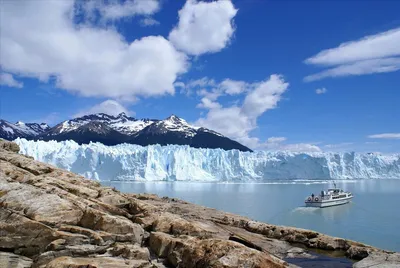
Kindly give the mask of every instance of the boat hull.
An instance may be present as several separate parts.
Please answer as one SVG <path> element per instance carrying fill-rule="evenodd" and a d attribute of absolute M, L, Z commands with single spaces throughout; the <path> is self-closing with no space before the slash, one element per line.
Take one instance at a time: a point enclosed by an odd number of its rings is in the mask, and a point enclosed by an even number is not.
<path fill-rule="evenodd" d="M 349 203 L 350 201 L 353 197 L 352 196 L 350 197 L 344 198 L 337 200 L 331 200 L 313 201 L 305 201 L 306 207 L 316 207 L 321 208 L 334 206 L 343 205 Z"/>

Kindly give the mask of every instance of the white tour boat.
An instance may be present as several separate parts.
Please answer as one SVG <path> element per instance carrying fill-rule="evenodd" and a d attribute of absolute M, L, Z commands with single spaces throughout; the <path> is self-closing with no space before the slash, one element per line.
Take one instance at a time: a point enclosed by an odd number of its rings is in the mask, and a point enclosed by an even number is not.
<path fill-rule="evenodd" d="M 343 190 L 336 188 L 336 184 L 334 182 L 334 188 L 332 189 L 328 189 L 328 191 L 321 191 L 320 195 L 315 195 L 313 194 L 306 199 L 305 201 L 306 207 L 318 207 L 320 208 L 334 206 L 349 203 L 353 196 L 351 192 L 344 192 Z"/>

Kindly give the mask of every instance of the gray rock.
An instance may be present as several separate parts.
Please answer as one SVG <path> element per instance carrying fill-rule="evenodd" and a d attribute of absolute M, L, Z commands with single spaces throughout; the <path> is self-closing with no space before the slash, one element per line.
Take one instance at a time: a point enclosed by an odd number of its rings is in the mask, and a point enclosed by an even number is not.
<path fill-rule="evenodd" d="M 28 268 L 32 266 L 32 260 L 26 257 L 20 256 L 12 253 L 4 252 L 0 252 L 0 267 L 9 268 L 7 267 L 14 268 Z"/>
<path fill-rule="evenodd" d="M 396 268 L 400 267 L 400 253 L 391 253 L 373 252 L 367 257 L 358 262 L 353 265 L 354 268 L 367 268 L 371 267 L 388 268 Z"/>

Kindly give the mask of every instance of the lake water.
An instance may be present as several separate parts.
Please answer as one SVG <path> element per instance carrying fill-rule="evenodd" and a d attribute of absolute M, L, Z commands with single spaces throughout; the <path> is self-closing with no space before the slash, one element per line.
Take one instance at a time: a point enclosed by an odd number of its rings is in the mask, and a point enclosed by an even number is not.
<path fill-rule="evenodd" d="M 324 181 L 288 181 L 271 182 L 263 184 L 246 183 L 240 184 L 216 183 L 170 182 L 153 182 L 139 183 L 110 181 L 101 183 L 115 187 L 122 192 L 135 193 L 154 193 L 160 196 L 176 197 L 197 204 L 242 215 L 260 221 L 281 225 L 292 226 L 309 229 L 335 236 L 358 241 L 384 249 L 396 251 L 400 251 L 400 180 L 388 180 L 366 180 L 336 181 L 337 187 L 353 192 L 355 197 L 351 203 L 345 205 L 327 208 L 304 208 L 304 198 L 312 193 L 318 194 L 321 190 L 332 187 L 332 183 Z"/>

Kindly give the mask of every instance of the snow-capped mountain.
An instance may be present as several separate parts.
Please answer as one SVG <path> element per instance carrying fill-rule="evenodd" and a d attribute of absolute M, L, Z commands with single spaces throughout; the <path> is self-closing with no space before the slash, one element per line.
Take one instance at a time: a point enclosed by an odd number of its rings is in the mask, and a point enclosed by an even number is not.
<path fill-rule="evenodd" d="M 170 144 L 185 145 L 198 148 L 219 148 L 227 150 L 236 149 L 243 151 L 251 151 L 250 149 L 214 131 L 204 128 L 193 126 L 183 119 L 173 115 L 163 120 L 149 119 L 138 119 L 128 116 L 124 113 L 115 116 L 99 113 L 76 118 L 62 122 L 51 128 L 47 128 L 41 132 L 35 131 L 28 135 L 22 134 L 13 129 L 13 135 L 8 134 L 10 131 L 8 125 L 5 126 L 4 131 L 0 133 L 0 137 L 7 139 L 14 139 L 18 137 L 30 139 L 45 140 L 45 141 L 54 140 L 59 141 L 72 140 L 80 144 L 87 144 L 91 142 L 100 142 L 106 145 L 115 145 L 123 143 L 127 143 L 136 144 L 144 146 L 155 144 L 166 145 Z M 29 124 L 29 129 L 39 128 L 43 125 L 37 125 Z M 15 124 L 14 127 L 18 127 L 22 129 L 23 126 Z M 23 125 L 27 127 L 28 123 Z"/>
<path fill-rule="evenodd" d="M 132 143 L 145 146 L 155 144 L 166 145 L 170 144 L 183 145 L 189 145 L 196 148 L 220 148 L 228 150 L 235 149 L 242 151 L 251 151 L 250 149 L 237 142 L 230 139 L 214 131 L 205 128 L 197 127 L 188 124 L 185 120 L 174 115 L 173 115 L 164 120 L 154 122 L 135 134 L 133 138 L 134 142 L 130 142 Z"/>
<path fill-rule="evenodd" d="M 88 115 L 65 121 L 57 125 L 48 132 L 45 136 L 54 136 L 62 133 L 66 133 L 74 131 L 87 124 L 91 122 L 99 122 L 103 123 L 112 129 L 126 135 L 132 135 L 136 133 L 152 123 L 158 120 L 153 120 L 145 119 L 139 120 L 128 116 L 124 113 L 122 113 L 117 116 L 108 115 L 103 113 L 96 114 Z"/>
<path fill-rule="evenodd" d="M 144 147 L 131 144 L 123 144 L 115 146 L 108 146 L 98 143 L 93 143 L 80 145 L 72 141 L 55 142 L 33 141 L 17 138 L 16 142 L 21 147 L 21 152 L 37 159 L 80 174 L 89 178 L 101 180 L 131 180 L 152 181 L 156 180 L 173 181 L 206 181 L 217 182 L 224 181 L 247 182 L 265 182 L 269 180 L 304 179 L 328 180 L 333 179 L 390 179 L 400 179 L 400 154 L 391 155 L 347 153 L 304 153 L 259 151 L 255 152 L 243 152 L 236 150 L 227 151 L 219 149 L 200 149 L 187 146 L 170 145 L 166 146 L 152 145 Z"/>
<path fill-rule="evenodd" d="M 39 135 L 49 130 L 51 128 L 45 123 L 40 123 L 42 124 L 34 123 L 24 123 L 20 121 L 14 124 L 4 120 L 0 119 L 0 138 L 11 140 L 15 139 L 19 137 L 24 138 L 31 138 Z"/>

